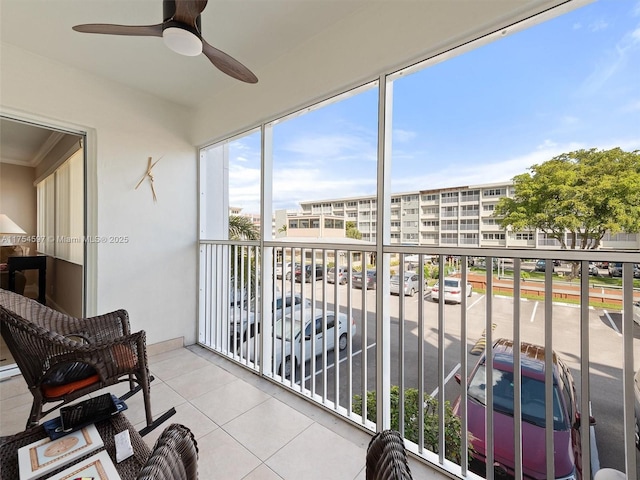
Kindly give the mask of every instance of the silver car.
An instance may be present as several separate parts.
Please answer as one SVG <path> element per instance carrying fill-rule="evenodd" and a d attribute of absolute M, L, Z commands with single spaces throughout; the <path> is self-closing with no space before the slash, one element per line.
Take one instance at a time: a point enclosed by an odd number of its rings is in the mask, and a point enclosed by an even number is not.
<path fill-rule="evenodd" d="M 255 334 L 255 313 L 253 310 L 253 304 L 251 304 L 251 310 L 237 307 L 230 312 L 230 344 L 232 349 L 247 340 L 247 335 L 252 338 Z M 273 313 L 276 320 L 281 319 L 283 315 L 290 315 L 292 311 L 299 311 L 302 307 L 302 297 L 297 293 L 293 295 L 287 294 L 284 299 L 285 307 L 283 310 L 283 298 L 280 296 L 275 299 L 275 310 Z M 311 301 L 305 297 L 304 304 L 304 309 L 311 310 Z M 260 322 L 258 322 L 258 333 L 260 330 Z"/>
<path fill-rule="evenodd" d="M 337 274 L 336 271 L 336 266 L 329 269 L 327 276 L 327 283 L 335 283 L 337 277 L 339 285 L 345 285 L 348 281 L 348 273 L 346 268 L 342 267 L 337 267 Z"/>
<path fill-rule="evenodd" d="M 403 291 L 405 296 L 407 295 L 413 297 L 419 290 L 420 277 L 417 273 L 411 272 L 404 272 L 404 282 Z M 400 288 L 399 284 L 400 275 L 393 275 L 390 280 L 390 293 L 393 294 L 399 295 Z M 426 280 L 424 285 L 426 289 Z"/>

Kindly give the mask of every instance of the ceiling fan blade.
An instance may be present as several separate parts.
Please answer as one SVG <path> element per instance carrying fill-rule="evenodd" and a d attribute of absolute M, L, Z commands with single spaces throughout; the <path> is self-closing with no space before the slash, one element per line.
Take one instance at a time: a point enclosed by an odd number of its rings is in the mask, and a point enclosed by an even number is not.
<path fill-rule="evenodd" d="M 202 41 L 204 54 L 213 64 L 215 66 L 224 73 L 232 77 L 247 83 L 257 83 L 258 79 L 250 70 L 234 58 L 210 45 L 203 39 Z"/>
<path fill-rule="evenodd" d="M 162 37 L 162 31 L 163 24 L 140 26 L 134 26 L 110 24 L 84 24 L 73 26 L 73 30 L 84 33 L 106 34 L 115 35 L 138 36 L 151 36 Z"/>
<path fill-rule="evenodd" d="M 207 5 L 208 0 L 175 0 L 175 13 L 172 19 L 175 21 L 183 23 L 191 26 L 195 26 L 197 17 L 200 15 Z"/>

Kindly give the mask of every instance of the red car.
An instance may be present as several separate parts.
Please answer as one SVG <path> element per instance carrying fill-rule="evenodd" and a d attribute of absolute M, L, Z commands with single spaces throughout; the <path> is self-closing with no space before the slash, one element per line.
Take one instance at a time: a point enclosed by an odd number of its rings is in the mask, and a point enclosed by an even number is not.
<path fill-rule="evenodd" d="M 522 458 L 523 475 L 528 479 L 546 479 L 545 408 L 545 348 L 522 342 L 521 347 L 521 398 L 523 451 Z M 555 479 L 581 479 L 581 452 L 579 403 L 571 373 L 559 357 L 553 352 L 553 398 L 555 469 Z M 510 476 L 514 475 L 514 440 L 513 341 L 500 338 L 493 346 L 494 444 L 494 465 L 497 471 L 501 471 Z M 484 469 L 485 459 L 485 418 L 486 396 L 485 368 L 486 356 L 482 355 L 471 374 L 468 384 L 468 397 L 467 408 L 468 428 L 474 450 L 473 457 Z M 459 412 L 460 398 L 454 403 L 454 414 Z M 590 423 L 595 425 L 595 420 L 589 416 Z"/>

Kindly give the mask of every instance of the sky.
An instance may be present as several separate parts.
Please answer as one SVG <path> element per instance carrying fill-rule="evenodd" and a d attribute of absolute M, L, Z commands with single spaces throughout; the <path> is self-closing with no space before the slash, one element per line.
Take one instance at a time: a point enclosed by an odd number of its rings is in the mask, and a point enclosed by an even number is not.
<path fill-rule="evenodd" d="M 558 154 L 584 148 L 640 150 L 640 0 L 599 0 L 594 3 L 416 72 L 393 81 L 391 165 L 391 191 L 395 193 L 507 181 Z M 275 125 L 273 156 L 273 208 L 298 210 L 300 202 L 376 194 L 377 128 L 377 85 Z M 257 132 L 230 143 L 229 205 L 241 207 L 246 214 L 260 212 L 260 136 Z"/>

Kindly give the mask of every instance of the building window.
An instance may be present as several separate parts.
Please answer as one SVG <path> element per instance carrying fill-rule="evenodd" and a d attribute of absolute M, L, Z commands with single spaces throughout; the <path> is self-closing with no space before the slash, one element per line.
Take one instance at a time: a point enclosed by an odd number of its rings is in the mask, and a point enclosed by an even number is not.
<path fill-rule="evenodd" d="M 423 214 L 428 215 L 437 215 L 438 213 L 438 207 L 423 207 Z"/>
<path fill-rule="evenodd" d="M 483 205 L 483 211 L 487 212 L 490 211 L 494 211 L 495 207 L 495 205 L 493 204 L 489 204 L 487 205 Z"/>
<path fill-rule="evenodd" d="M 456 233 L 442 233 L 441 236 L 441 243 L 444 244 L 457 244 L 458 242 L 458 234 Z"/>
<path fill-rule="evenodd" d="M 391 239 L 400 239 L 400 234 L 398 233 L 391 233 L 390 236 Z"/>
<path fill-rule="evenodd" d="M 484 197 L 488 197 L 503 196 L 507 193 L 505 188 L 493 188 L 495 189 L 490 189 L 484 190 L 483 195 Z"/>
<path fill-rule="evenodd" d="M 391 221 L 390 226 L 393 227 L 399 227 L 401 226 L 401 222 L 399 221 Z"/>
<path fill-rule="evenodd" d="M 441 210 L 441 216 L 444 217 L 457 217 L 457 207 L 442 207 Z"/>
<path fill-rule="evenodd" d="M 418 240 L 418 234 L 416 233 L 407 233 L 403 235 L 403 238 L 406 240 Z"/>
<path fill-rule="evenodd" d="M 483 236 L 483 240 L 505 240 L 505 234 L 503 233 L 484 233 Z"/>
<path fill-rule="evenodd" d="M 442 203 L 457 203 L 458 199 L 458 192 L 443 192 L 441 195 L 441 199 Z"/>
<path fill-rule="evenodd" d="M 405 221 L 404 223 L 404 227 L 410 227 L 408 228 L 416 227 L 417 229 L 418 225 L 418 221 Z"/>
<path fill-rule="evenodd" d="M 347 202 L 347 207 L 355 207 L 357 206 L 357 202 L 353 201 Z"/>
<path fill-rule="evenodd" d="M 438 198 L 436 194 L 425 194 L 423 195 L 422 196 L 422 201 L 428 202 L 432 201 L 436 201 L 437 199 Z"/>
<path fill-rule="evenodd" d="M 439 220 L 426 220 L 422 222 L 422 225 L 425 227 L 438 227 L 439 225 Z"/>
<path fill-rule="evenodd" d="M 404 214 L 409 215 L 414 215 L 418 214 L 418 209 L 416 208 L 409 208 L 404 210 Z"/>
<path fill-rule="evenodd" d="M 530 232 L 517 232 L 519 233 L 515 233 L 515 239 L 518 240 L 525 240 L 529 241 L 534 240 L 534 233 Z"/>
<path fill-rule="evenodd" d="M 444 230 L 457 230 L 458 228 L 458 221 L 456 220 L 443 220 L 441 224 L 441 229 Z"/>
<path fill-rule="evenodd" d="M 401 201 L 401 197 L 393 197 L 392 196 L 390 204 L 391 202 L 391 204 L 400 203 Z"/>

